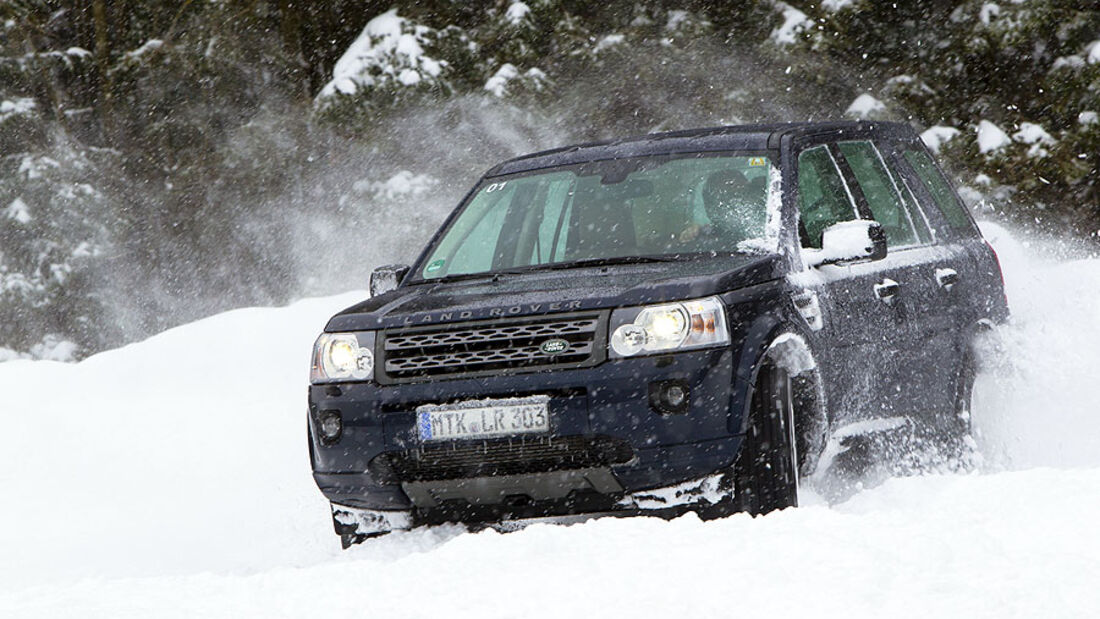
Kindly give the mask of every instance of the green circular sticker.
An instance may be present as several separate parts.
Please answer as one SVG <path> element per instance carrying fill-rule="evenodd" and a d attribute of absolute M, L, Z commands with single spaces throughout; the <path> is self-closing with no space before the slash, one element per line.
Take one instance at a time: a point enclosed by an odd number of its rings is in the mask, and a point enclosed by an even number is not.
<path fill-rule="evenodd" d="M 429 273 L 440 270 L 445 264 L 445 259 L 438 259 L 428 264 L 425 271 Z"/>

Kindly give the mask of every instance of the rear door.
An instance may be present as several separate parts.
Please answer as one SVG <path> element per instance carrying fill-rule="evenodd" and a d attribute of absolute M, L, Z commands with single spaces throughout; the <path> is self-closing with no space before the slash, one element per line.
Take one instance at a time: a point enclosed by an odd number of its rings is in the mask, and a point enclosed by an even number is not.
<path fill-rule="evenodd" d="M 855 181 L 858 192 L 873 218 L 881 224 L 887 236 L 888 252 L 886 259 L 863 266 L 878 281 L 878 290 L 887 285 L 896 286 L 896 293 L 891 297 L 877 296 L 876 301 L 890 306 L 894 313 L 893 333 L 883 335 L 880 349 L 882 393 L 881 409 L 885 415 L 922 416 L 931 411 L 942 411 L 953 402 L 952 379 L 956 365 L 950 361 L 956 357 L 957 325 L 949 305 L 950 293 L 936 282 L 952 268 L 961 268 L 966 255 L 956 248 L 937 245 L 933 229 L 914 195 L 904 183 L 892 157 L 891 144 L 869 140 L 839 141 L 836 146 Z"/>
<path fill-rule="evenodd" d="M 924 267 L 922 274 L 927 286 L 930 315 L 935 321 L 925 325 L 925 337 L 935 343 L 936 366 L 931 370 L 934 389 L 940 394 L 953 397 L 956 392 L 958 373 L 973 324 L 988 314 L 984 309 L 997 292 L 989 293 L 989 275 L 980 266 L 991 251 L 985 244 L 970 216 L 924 146 L 917 142 L 903 142 L 892 145 L 892 162 L 907 192 L 926 215 L 934 231 L 937 251 L 932 262 Z M 937 399 L 926 403 L 952 409 L 955 401 L 946 402 Z"/>

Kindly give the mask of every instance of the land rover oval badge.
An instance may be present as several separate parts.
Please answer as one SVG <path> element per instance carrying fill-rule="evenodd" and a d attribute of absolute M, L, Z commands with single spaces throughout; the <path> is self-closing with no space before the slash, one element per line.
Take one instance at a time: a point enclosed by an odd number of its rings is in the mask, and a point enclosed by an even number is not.
<path fill-rule="evenodd" d="M 554 338 L 544 341 L 540 346 L 540 351 L 548 355 L 555 355 L 564 352 L 569 346 L 569 341 L 559 338 Z"/>

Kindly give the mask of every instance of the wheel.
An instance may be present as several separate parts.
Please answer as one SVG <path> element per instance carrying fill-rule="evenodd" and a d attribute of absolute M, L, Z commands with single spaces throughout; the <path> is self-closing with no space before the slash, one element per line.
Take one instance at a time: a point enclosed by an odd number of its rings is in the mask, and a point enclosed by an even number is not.
<path fill-rule="evenodd" d="M 958 371 L 957 388 L 953 418 L 949 420 L 951 434 L 956 438 L 965 438 L 971 434 L 972 426 L 972 414 L 973 392 L 977 374 L 977 367 L 976 354 L 972 345 L 965 354 Z"/>
<path fill-rule="evenodd" d="M 996 345 L 993 332 L 988 329 L 979 329 L 965 346 L 956 374 L 955 395 L 952 409 L 942 412 L 929 419 L 920 420 L 916 426 L 917 453 L 921 454 L 926 460 L 916 462 L 917 467 L 930 467 L 934 470 L 969 471 L 980 465 L 982 459 L 974 435 L 974 423 L 973 416 L 975 397 L 975 384 L 979 373 L 983 371 L 983 363 Z"/>
<path fill-rule="evenodd" d="M 978 466 L 980 459 L 973 433 L 973 417 L 975 382 L 980 369 L 980 341 L 976 339 L 967 348 L 959 367 L 956 384 L 956 395 L 952 413 L 939 424 L 940 451 L 948 468 L 954 470 L 971 470 Z M 980 333 L 978 338 L 984 337 Z"/>
<path fill-rule="evenodd" d="M 769 362 L 759 369 L 751 404 L 747 432 L 734 468 L 734 491 L 739 510 L 755 515 L 765 514 L 774 510 L 798 505 L 799 463 L 792 381 L 787 371 Z"/>

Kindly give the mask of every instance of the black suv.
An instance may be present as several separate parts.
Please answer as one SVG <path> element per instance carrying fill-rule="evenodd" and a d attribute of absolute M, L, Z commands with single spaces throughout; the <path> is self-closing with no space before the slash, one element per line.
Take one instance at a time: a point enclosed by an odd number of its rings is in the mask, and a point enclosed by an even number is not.
<path fill-rule="evenodd" d="M 829 437 L 849 426 L 902 418 L 933 436 L 966 437 L 977 333 L 1008 317 L 997 258 L 916 133 L 905 123 L 834 122 L 720 127 L 573 146 L 516 158 L 491 168 L 451 215 L 413 266 L 381 267 L 371 277 L 371 298 L 332 317 L 315 345 L 309 394 L 309 446 L 315 481 L 332 504 L 335 527 L 345 545 L 388 531 L 447 521 L 494 523 L 543 516 L 698 512 L 706 518 L 741 510 L 756 513 L 797 504 L 799 478 L 814 472 Z"/>

